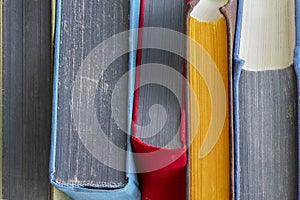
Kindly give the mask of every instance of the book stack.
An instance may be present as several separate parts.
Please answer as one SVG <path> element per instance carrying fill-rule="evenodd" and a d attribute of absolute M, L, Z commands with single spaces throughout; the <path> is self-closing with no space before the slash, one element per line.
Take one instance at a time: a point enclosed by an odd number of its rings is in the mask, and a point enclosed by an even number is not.
<path fill-rule="evenodd" d="M 300 2 L 296 0 L 158 0 L 81 0 L 23 1 L 11 0 L 0 3 L 0 41 L 1 45 L 0 68 L 0 125 L 1 129 L 0 140 L 0 199 L 105 200 L 228 200 L 266 200 L 299 199 L 299 156 L 300 58 L 299 54 L 300 36 Z"/>
<path fill-rule="evenodd" d="M 51 183 L 74 199 L 262 199 L 297 199 L 298 155 L 297 79 L 293 63 L 296 36 L 295 21 L 297 2 L 289 1 L 228 1 L 196 0 L 188 1 L 172 0 L 156 1 L 152 0 L 128 1 L 75 1 L 71 4 L 62 0 L 57 3 L 55 57 L 54 107 L 50 177 Z"/>

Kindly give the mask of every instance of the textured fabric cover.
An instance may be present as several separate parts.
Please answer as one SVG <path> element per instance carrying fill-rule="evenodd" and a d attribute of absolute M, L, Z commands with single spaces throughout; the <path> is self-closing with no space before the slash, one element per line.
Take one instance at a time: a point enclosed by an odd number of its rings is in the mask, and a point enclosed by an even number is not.
<path fill-rule="evenodd" d="M 155 165 L 159 165 L 169 161 L 170 164 L 158 170 L 153 171 L 139 174 L 140 187 L 142 194 L 142 199 L 146 200 L 149 199 L 157 200 L 164 199 L 185 199 L 186 195 L 185 169 L 187 160 L 187 156 L 185 152 L 185 148 L 173 149 L 165 149 L 145 144 L 142 141 L 135 137 L 132 137 L 132 143 L 135 153 L 147 153 L 156 151 L 160 152 L 150 157 L 141 156 L 135 159 L 136 163 L 136 167 L 140 170 L 147 169 L 151 164 L 155 169 Z M 172 156 L 178 158 L 177 160 L 172 160 Z M 150 159 L 153 162 L 149 162 Z"/>
<path fill-rule="evenodd" d="M 243 65 L 246 62 L 238 57 L 241 32 L 242 19 L 243 5 L 244 0 L 239 0 L 238 3 L 237 17 L 236 32 L 234 44 L 234 52 L 233 57 L 234 61 L 233 66 L 234 64 L 233 73 L 233 90 L 234 98 L 233 96 L 234 102 L 233 101 L 234 109 L 234 134 L 235 158 L 235 194 L 236 198 L 235 199 L 239 200 L 240 196 L 239 191 L 240 191 L 240 187 L 238 183 L 239 178 L 239 174 L 237 169 L 239 169 L 240 157 L 239 147 L 240 143 L 239 126 L 239 115 L 238 117 L 239 109 L 239 81 L 241 74 Z M 300 18 L 299 14 L 300 8 L 300 4 L 297 0 L 295 1 L 296 13 L 295 12 L 296 20 L 296 45 L 294 57 L 294 67 L 296 74 L 297 78 L 298 90 L 298 128 L 300 124 L 299 120 L 300 114 L 299 116 L 300 100 L 299 102 L 300 94 L 300 85 L 299 81 L 300 75 L 300 58 L 299 54 L 300 36 Z M 299 185 L 300 181 L 298 175 L 298 195 L 299 193 Z M 300 140 L 298 138 L 298 145 Z M 298 150 L 298 157 L 299 155 L 299 148 Z M 299 134 L 299 128 L 298 130 L 298 136 Z M 299 172 L 300 166 L 298 170 Z"/>
<path fill-rule="evenodd" d="M 186 135 L 185 126 L 185 112 L 183 108 L 181 110 L 181 129 L 180 136 L 181 148 L 163 148 L 158 145 L 163 141 L 157 141 L 155 146 L 145 142 L 137 136 L 137 128 L 133 128 L 134 133 L 132 137 L 132 144 L 134 152 L 139 154 L 135 156 L 135 160 L 138 171 L 143 171 L 152 168 L 159 168 L 158 170 L 140 173 L 138 174 L 142 196 L 142 199 L 151 199 L 155 200 L 166 199 L 186 199 L 186 167 L 187 159 L 185 141 L 186 143 L 185 133 Z M 136 76 L 136 87 L 134 103 L 134 112 L 133 119 L 135 124 L 137 124 L 139 119 L 138 117 L 139 101 L 139 88 L 140 68 L 138 66 Z M 144 27 L 145 7 L 145 0 L 141 0 L 140 19 L 140 28 Z M 138 50 L 137 66 L 143 65 L 142 56 L 142 50 Z M 141 30 L 139 36 L 139 48 L 142 47 L 143 33 Z M 150 153 L 143 156 L 142 153 Z M 171 163 L 166 166 L 163 163 Z M 166 167 L 160 168 L 161 164 Z M 155 152 L 153 155 L 149 152 Z"/>
<path fill-rule="evenodd" d="M 72 186 L 72 187 L 65 185 L 57 184 L 53 178 L 53 174 L 55 173 L 55 159 L 56 131 L 57 109 L 58 87 L 58 78 L 59 56 L 60 33 L 61 17 L 61 2 L 62 1 L 58 0 L 56 10 L 56 22 L 55 45 L 54 75 L 53 98 L 53 105 L 52 142 L 51 146 L 50 167 L 50 182 L 59 189 L 67 194 L 71 197 L 76 200 L 94 200 L 109 199 L 136 200 L 140 199 L 140 192 L 139 192 L 137 179 L 135 174 L 127 173 L 126 176 L 128 180 L 127 185 L 123 188 L 117 189 L 107 190 L 84 188 L 77 186 Z M 139 4 L 139 0 L 131 0 L 130 5 L 130 18 L 131 16 L 130 25 L 131 28 L 138 28 Z M 129 56 L 130 56 L 130 64 L 129 68 L 131 69 L 135 67 L 135 52 L 131 52 Z M 134 169 L 133 157 L 127 156 L 127 168 L 131 170 Z M 136 44 L 136 35 L 133 33 L 129 39 L 130 43 L 130 47 L 133 48 Z M 132 107 L 132 95 L 129 99 L 128 118 L 131 119 Z M 134 81 L 134 77 L 130 77 L 129 84 L 129 89 L 133 89 Z M 131 151 L 130 139 L 128 135 L 128 140 L 127 151 Z M 128 127 L 131 127 L 131 120 L 128 120 Z"/>
<path fill-rule="evenodd" d="M 229 0 L 226 5 L 220 8 L 220 12 L 223 14 L 226 19 L 228 35 L 228 52 L 229 60 L 228 58 L 229 64 L 228 62 L 229 78 L 229 93 L 230 91 L 229 97 L 230 109 L 229 107 L 230 123 L 230 146 L 231 167 L 231 199 L 234 199 L 235 194 L 234 189 L 234 139 L 233 112 L 233 85 L 232 83 L 233 79 L 233 48 L 236 25 L 237 2 L 237 0 Z M 190 14 L 193 9 L 197 4 L 200 0 L 190 0 L 192 1 L 187 0 L 186 2 L 188 3 L 187 18 L 188 19 Z M 190 183 L 189 178 L 191 175 L 189 171 L 189 163 L 188 161 L 187 170 L 187 185 L 191 184 Z M 189 127 L 187 122 L 187 134 L 189 134 Z M 189 104 L 189 100 L 186 100 L 187 104 Z M 189 105 L 187 105 L 187 110 L 189 110 Z M 189 197 L 189 191 L 186 196 Z M 188 69 L 186 73 L 189 73 Z M 187 137 L 187 140 L 189 140 L 189 137 Z M 187 77 L 189 77 L 188 74 Z M 189 119 L 186 120 L 189 121 Z M 189 186 L 186 187 L 189 188 Z"/>
<path fill-rule="evenodd" d="M 0 102 L 1 106 L 0 111 L 1 115 L 0 162 L 0 199 L 48 199 L 50 194 L 49 185 L 48 173 L 50 146 L 51 112 L 51 79 L 52 75 L 51 60 L 51 46 L 50 1 L 40 1 L 24 0 L 22 1 L 1 1 L 0 10 L 0 35 L 1 53 L 0 75 L 1 82 L 0 84 L 1 92 Z"/>

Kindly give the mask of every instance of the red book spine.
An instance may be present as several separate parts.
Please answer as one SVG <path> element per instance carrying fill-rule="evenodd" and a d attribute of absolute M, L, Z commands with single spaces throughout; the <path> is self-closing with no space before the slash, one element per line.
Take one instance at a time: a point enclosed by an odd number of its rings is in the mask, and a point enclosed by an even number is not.
<path fill-rule="evenodd" d="M 144 26 L 144 16 L 145 0 L 141 0 L 139 28 L 140 26 L 139 34 L 137 56 L 136 78 L 134 99 L 133 120 L 133 135 L 131 140 L 134 153 L 139 153 L 135 157 L 136 168 L 137 168 L 140 187 L 142 195 L 142 200 L 162 200 L 175 199 L 182 200 L 186 199 L 186 166 L 187 162 L 186 145 L 186 116 L 184 107 L 182 107 L 181 116 L 181 136 L 182 148 L 172 149 L 157 147 L 145 143 L 136 136 L 138 117 L 139 88 L 140 80 L 140 75 L 142 55 L 142 47 L 143 33 L 142 29 Z M 149 171 L 149 169 L 156 169 L 153 171 Z M 183 75 L 185 75 L 185 67 L 184 69 Z M 183 96 L 183 104 L 184 106 L 184 94 Z M 184 92 L 184 84 L 183 87 L 183 94 Z"/>

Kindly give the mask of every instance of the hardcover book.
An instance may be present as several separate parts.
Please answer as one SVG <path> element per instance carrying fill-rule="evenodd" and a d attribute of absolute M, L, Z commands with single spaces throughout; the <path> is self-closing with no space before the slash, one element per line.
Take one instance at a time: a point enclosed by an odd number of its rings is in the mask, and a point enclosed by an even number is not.
<path fill-rule="evenodd" d="M 234 111 L 235 135 L 235 179 L 236 199 L 298 199 L 298 134 L 297 89 L 297 80 L 295 70 L 298 66 L 293 63 L 297 61 L 297 49 L 295 47 L 295 5 L 299 1 L 244 1 L 239 1 L 237 29 L 235 42 L 234 63 L 234 97 L 235 107 Z"/>
<path fill-rule="evenodd" d="M 204 1 L 190 1 L 190 8 L 188 14 L 188 36 L 190 37 L 189 46 L 189 54 L 190 64 L 188 69 L 189 79 L 191 86 L 189 99 L 189 139 L 191 145 L 189 151 L 189 187 L 190 199 L 225 199 L 234 198 L 233 183 L 233 173 L 230 169 L 233 164 L 233 135 L 231 119 L 232 115 L 231 77 L 232 67 L 232 63 L 231 59 L 235 26 L 235 21 L 236 1 Z"/>
<path fill-rule="evenodd" d="M 186 3 L 182 0 L 164 0 L 160 1 L 152 0 L 141 0 L 140 19 L 140 28 L 146 28 L 139 31 L 139 47 L 137 61 L 136 86 L 134 104 L 134 113 L 133 117 L 134 123 L 132 142 L 134 152 L 145 156 L 135 156 L 135 161 L 141 188 L 142 199 L 185 199 L 186 195 L 186 146 L 185 107 L 183 99 L 185 98 L 185 90 L 182 89 L 185 70 L 185 63 L 183 58 L 170 51 L 165 50 L 169 43 L 179 42 L 178 51 L 185 52 L 185 41 L 171 40 L 172 36 L 163 33 L 167 31 L 184 34 L 185 30 L 185 15 Z M 153 48 L 147 48 L 150 44 L 158 44 L 165 49 Z M 168 69 L 178 74 L 179 78 L 174 77 L 172 73 L 167 73 Z M 177 95 L 170 90 L 170 85 L 177 89 Z M 151 32 L 151 27 L 156 29 Z"/>
<path fill-rule="evenodd" d="M 130 50 L 136 44 L 134 35 L 127 32 L 130 28 L 136 28 L 138 23 L 139 1 L 135 0 L 113 1 L 76 1 L 58 0 L 56 6 L 56 21 L 54 67 L 53 108 L 52 139 L 50 167 L 50 180 L 53 185 L 74 199 L 140 199 L 140 194 L 134 169 L 133 159 L 130 155 L 131 147 L 129 140 L 130 127 L 132 108 L 131 103 L 134 96 L 127 95 L 134 80 L 133 76 L 126 77 L 126 84 L 121 87 L 116 86 L 119 79 L 135 66 L 135 52 Z M 117 116 L 113 112 L 111 105 L 114 97 L 123 101 L 119 104 Z M 121 118 L 123 129 L 119 128 L 115 117 Z M 112 37 L 117 34 L 122 34 L 117 43 Z M 121 50 L 126 53 L 121 56 L 117 54 Z M 111 45 L 103 46 L 108 41 L 112 41 Z M 113 59 L 111 64 L 108 60 Z"/>
<path fill-rule="evenodd" d="M 0 75 L 1 79 L 0 110 L 1 117 L 0 128 L 1 142 L 0 146 L 1 150 L 0 177 L 0 199 L 7 199 L 11 200 L 18 199 L 48 199 L 50 195 L 48 173 L 50 144 L 51 92 L 51 49 L 50 1 L 33 1 L 29 0 L 19 1 L 10 0 L 12 1 L 1 1 L 1 21 L 0 19 L 1 31 L 0 35 L 1 41 L 1 64 Z"/>

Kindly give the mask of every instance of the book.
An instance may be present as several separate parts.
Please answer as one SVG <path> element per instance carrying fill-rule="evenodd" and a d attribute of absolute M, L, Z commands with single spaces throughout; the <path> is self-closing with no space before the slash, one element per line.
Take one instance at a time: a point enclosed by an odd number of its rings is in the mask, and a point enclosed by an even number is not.
<path fill-rule="evenodd" d="M 233 151 L 232 144 L 233 138 L 232 123 L 231 121 L 232 113 L 231 79 L 232 63 L 231 59 L 235 24 L 236 1 L 204 1 L 189 1 L 189 7 L 187 29 L 189 40 L 189 66 L 188 71 L 190 84 L 189 109 L 190 113 L 189 118 L 189 142 L 191 145 L 189 151 L 189 193 L 190 199 L 225 199 L 234 198 L 234 189 L 232 180 L 233 174 L 230 169 L 233 164 Z"/>
<path fill-rule="evenodd" d="M 56 0 L 52 0 L 51 3 L 51 67 L 52 73 L 53 75 L 54 57 L 54 48 L 55 30 L 55 24 L 56 18 L 55 20 L 56 12 Z M 53 200 L 68 200 L 70 199 L 67 195 L 56 188 L 57 187 L 51 186 L 50 193 L 51 191 L 51 195 L 50 199 Z"/>
<path fill-rule="evenodd" d="M 2 151 L 1 188 L 1 199 L 48 199 L 50 195 L 50 186 L 48 176 L 50 137 L 51 101 L 51 63 L 50 58 L 51 52 L 50 42 L 51 38 L 50 11 L 50 1 L 32 1 L 28 0 L 20 1 L 12 1 L 1 1 L 2 10 L 1 27 L 2 32 L 0 37 L 3 38 L 1 46 L 2 67 L 3 78 L 1 81 L 1 96 L 2 100 L 1 107 L 1 119 L 3 123 L 1 127 L 1 134 L 2 138 L 1 147 Z"/>
<path fill-rule="evenodd" d="M 131 110 L 132 97 L 128 96 L 127 91 L 133 81 L 134 77 L 126 77 L 126 84 L 121 87 L 116 86 L 119 79 L 135 65 L 133 60 L 135 52 L 130 52 L 136 42 L 133 34 L 129 32 L 119 35 L 118 43 L 114 40 L 114 36 L 137 26 L 136 16 L 139 11 L 139 1 L 135 0 L 113 1 L 72 1 L 58 0 L 56 6 L 56 19 L 54 71 L 52 139 L 50 165 L 50 180 L 53 185 L 74 199 L 140 199 L 137 180 L 134 171 L 133 159 L 130 155 L 131 147 L 128 134 L 131 120 L 128 120 Z M 123 127 L 119 127 L 113 115 L 114 109 L 110 106 L 115 96 L 122 101 L 117 111 Z M 114 41 L 105 49 L 96 49 L 108 41 Z M 107 62 L 113 56 L 117 56 L 110 66 Z M 116 53 L 121 51 L 127 51 L 121 57 Z"/>
<path fill-rule="evenodd" d="M 235 42 L 234 64 L 235 132 L 235 175 L 236 199 L 298 199 L 298 135 L 297 98 L 297 81 L 293 63 L 295 44 L 295 1 L 246 1 L 239 1 L 237 31 Z"/>
<path fill-rule="evenodd" d="M 137 61 L 136 84 L 133 121 L 134 121 L 132 142 L 134 153 L 138 154 L 135 159 L 139 180 L 142 197 L 142 199 L 185 199 L 186 195 L 186 171 L 185 171 L 187 156 L 186 158 L 185 129 L 185 110 L 183 101 L 184 95 L 184 90 L 182 90 L 184 73 L 184 60 L 179 56 L 169 51 L 156 48 L 148 48 L 148 44 L 154 44 L 159 41 L 162 46 L 168 46 L 171 36 L 167 34 L 160 35 L 161 32 L 169 30 L 176 31 L 181 34 L 185 32 L 185 15 L 186 3 L 182 0 L 165 0 L 161 1 L 149 0 L 141 0 L 140 19 L 139 46 Z M 162 66 L 166 66 L 174 70 L 179 75 L 178 79 L 172 76 L 172 73 L 166 73 Z M 171 85 L 178 89 L 177 95 L 173 94 L 168 85 Z M 184 42 L 175 41 L 182 44 L 177 46 L 183 51 L 185 51 L 185 46 Z M 165 28 L 163 29 L 154 29 L 156 28 Z M 154 36 L 157 34 L 161 36 Z"/>

